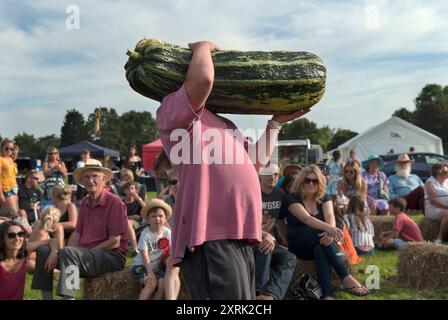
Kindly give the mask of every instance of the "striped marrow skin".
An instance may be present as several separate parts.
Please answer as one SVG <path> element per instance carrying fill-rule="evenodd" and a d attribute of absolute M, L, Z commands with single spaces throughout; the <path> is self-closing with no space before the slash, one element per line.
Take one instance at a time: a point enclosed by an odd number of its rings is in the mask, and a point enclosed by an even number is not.
<path fill-rule="evenodd" d="M 322 60 L 314 54 L 306 52 L 268 51 L 222 51 L 212 53 L 215 71 L 215 77 L 212 91 L 207 101 L 207 108 L 213 112 L 241 114 L 284 114 L 293 112 L 299 109 L 311 107 L 321 99 L 325 91 L 326 69 Z M 125 65 L 126 77 L 131 87 L 139 93 L 147 97 L 161 102 L 163 97 L 181 87 L 185 79 L 192 53 L 190 49 L 166 43 L 153 39 L 143 39 L 137 43 L 135 51 L 128 51 L 129 59 Z"/>

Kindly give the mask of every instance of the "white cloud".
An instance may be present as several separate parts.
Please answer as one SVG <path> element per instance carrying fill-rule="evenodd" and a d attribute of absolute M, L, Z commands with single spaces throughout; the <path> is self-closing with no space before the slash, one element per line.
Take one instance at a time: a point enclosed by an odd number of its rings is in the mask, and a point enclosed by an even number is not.
<path fill-rule="evenodd" d="M 319 125 L 345 128 L 360 132 L 389 117 L 396 108 L 412 107 L 414 98 L 426 83 L 448 84 L 448 35 L 448 7 L 441 1 L 339 1 L 251 0 L 247 1 L 175 0 L 135 1 L 28 1 L 18 6 L 12 1 L 1 2 L 0 8 L 0 135 L 11 136 L 23 131 L 39 135 L 58 133 L 66 110 L 75 107 L 86 115 L 99 106 L 113 107 L 120 113 L 130 109 L 154 111 L 159 103 L 147 99 L 132 91 L 125 78 L 123 66 L 127 59 L 125 52 L 143 37 L 156 38 L 181 45 L 197 40 L 208 39 L 216 42 L 224 49 L 257 50 L 303 50 L 318 53 L 328 66 L 328 81 L 326 95 L 308 116 Z M 79 30 L 68 30 L 65 26 L 65 7 L 71 4 L 78 5 L 81 13 Z M 264 127 L 267 117 L 229 116 L 241 127 Z M 376 6 L 378 17 L 369 17 L 368 5 Z"/>

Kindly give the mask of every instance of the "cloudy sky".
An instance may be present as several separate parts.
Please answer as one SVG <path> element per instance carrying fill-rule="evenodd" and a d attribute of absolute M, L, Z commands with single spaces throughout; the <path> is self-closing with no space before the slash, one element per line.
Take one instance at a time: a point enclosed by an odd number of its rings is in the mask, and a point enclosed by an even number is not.
<path fill-rule="evenodd" d="M 66 109 L 76 108 L 86 116 L 99 106 L 113 107 L 120 113 L 131 110 L 155 112 L 159 103 L 141 96 L 130 88 L 124 76 L 125 52 L 143 38 L 156 38 L 183 46 L 192 41 L 207 39 L 217 43 L 222 49 L 310 51 L 319 55 L 327 65 L 327 89 L 324 97 L 308 116 L 320 126 L 327 125 L 333 128 L 345 128 L 360 132 L 389 118 L 395 109 L 402 107 L 413 108 L 413 100 L 426 83 L 448 84 L 448 6 L 445 1 L 411 0 L 402 1 L 278 0 L 163 0 L 127 1 L 1 0 L 0 8 L 0 135 L 12 137 L 21 131 L 40 136 L 54 133 L 58 136 Z M 229 116 L 242 129 L 264 127 L 268 116 Z M 79 28 L 73 27 L 71 4 L 79 8 Z"/>

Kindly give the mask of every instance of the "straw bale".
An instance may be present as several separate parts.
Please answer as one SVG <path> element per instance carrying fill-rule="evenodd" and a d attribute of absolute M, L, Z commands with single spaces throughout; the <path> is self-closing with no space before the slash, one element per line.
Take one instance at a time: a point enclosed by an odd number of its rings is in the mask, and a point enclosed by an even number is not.
<path fill-rule="evenodd" d="M 393 230 L 394 218 L 394 216 L 389 215 L 385 216 L 373 215 L 371 216 L 370 217 L 371 221 L 374 228 L 375 234 L 374 240 L 376 240 L 379 235 L 383 232 L 389 231 Z"/>
<path fill-rule="evenodd" d="M 397 266 L 398 276 L 397 281 L 413 288 L 422 289 L 446 289 L 448 286 L 448 246 L 444 245 L 438 245 L 428 242 L 418 242 L 416 243 L 407 243 L 404 247 L 399 250 Z"/>
<path fill-rule="evenodd" d="M 420 222 L 419 227 L 422 232 L 423 238 L 428 241 L 432 241 L 436 238 L 440 225 L 440 221 L 438 220 L 432 220 L 425 217 Z"/>
<path fill-rule="evenodd" d="M 134 300 L 138 298 L 141 288 L 140 282 L 131 275 L 130 267 L 127 267 L 123 270 L 105 274 L 96 278 L 86 278 L 84 281 L 83 295 L 85 300 Z"/>
<path fill-rule="evenodd" d="M 131 275 L 130 267 L 127 267 L 123 270 L 106 274 L 96 278 L 90 278 L 84 279 L 83 295 L 86 300 L 137 300 L 140 292 L 142 288 L 139 282 Z M 187 288 L 180 273 L 180 279 L 181 283 L 180 292 L 178 296 L 178 300 L 188 300 L 189 296 Z"/>
<path fill-rule="evenodd" d="M 284 298 L 286 300 L 293 300 L 293 294 L 294 290 L 298 284 L 301 274 L 307 274 L 311 276 L 317 280 L 316 271 L 316 265 L 315 260 L 304 260 L 298 259 L 297 262 L 294 273 L 292 277 L 286 294 Z M 336 274 L 334 270 L 332 270 L 332 285 L 334 289 L 340 288 L 340 281 Z M 349 271 L 350 271 L 350 267 L 347 260 L 345 258 L 344 260 Z"/>

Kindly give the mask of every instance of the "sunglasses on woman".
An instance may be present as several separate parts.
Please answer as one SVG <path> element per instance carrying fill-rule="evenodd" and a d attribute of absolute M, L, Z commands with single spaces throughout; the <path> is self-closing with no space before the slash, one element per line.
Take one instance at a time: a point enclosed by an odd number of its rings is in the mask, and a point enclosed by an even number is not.
<path fill-rule="evenodd" d="M 21 231 L 17 233 L 11 232 L 6 233 L 8 239 L 12 239 L 11 240 L 16 238 L 16 237 L 20 238 L 24 238 L 25 234 L 25 232 Z"/>
<path fill-rule="evenodd" d="M 318 181 L 320 180 L 316 179 L 305 178 L 304 181 L 305 184 L 311 184 L 311 183 L 315 185 L 316 185 L 320 182 Z"/>
<path fill-rule="evenodd" d="M 345 174 L 353 174 L 356 172 L 353 170 L 345 170 L 345 172 L 344 170 Z"/>
<path fill-rule="evenodd" d="M 178 181 L 179 180 L 169 180 L 169 184 L 172 185 L 176 185 Z"/>

